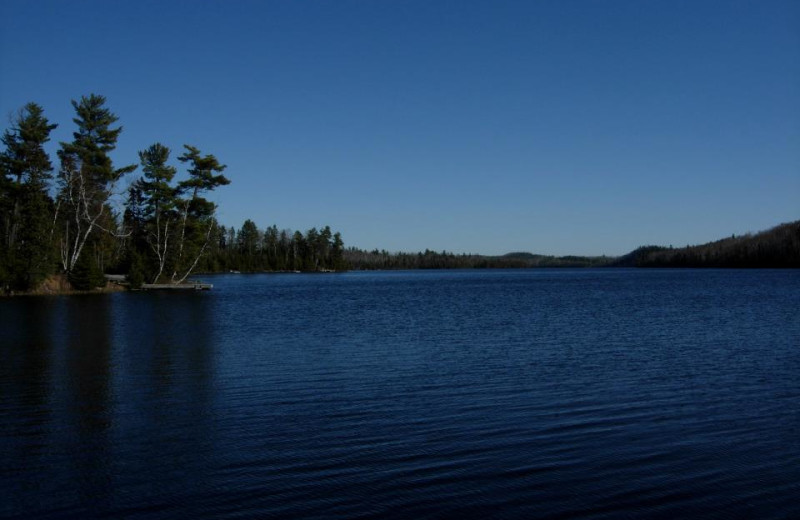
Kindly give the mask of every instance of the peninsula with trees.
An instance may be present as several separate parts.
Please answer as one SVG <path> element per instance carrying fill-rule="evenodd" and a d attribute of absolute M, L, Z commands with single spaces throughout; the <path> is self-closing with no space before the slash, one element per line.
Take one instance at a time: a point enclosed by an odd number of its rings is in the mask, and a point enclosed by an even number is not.
<path fill-rule="evenodd" d="M 107 286 L 106 274 L 123 275 L 132 289 L 147 283 L 181 285 L 194 273 L 257 269 L 322 271 L 344 269 L 343 240 L 327 226 L 304 233 L 273 227 L 261 234 L 251 220 L 246 221 L 239 232 L 220 225 L 216 217 L 216 204 L 208 199 L 208 194 L 231 183 L 224 172 L 226 168 L 216 157 L 186 143 L 177 159 L 185 167 L 183 173 L 169 163 L 172 149 L 156 141 L 138 153 L 139 162 L 118 166 L 110 159 L 122 131 L 116 115 L 106 106 L 105 96 L 93 94 L 72 101 L 75 128 L 72 141 L 59 143 L 56 168 L 44 147 L 57 125 L 49 121 L 40 105 L 31 102 L 21 108 L 1 137 L 3 148 L 0 152 L 0 294 L 87 291 Z M 141 167 L 141 176 L 131 182 L 129 175 Z"/>

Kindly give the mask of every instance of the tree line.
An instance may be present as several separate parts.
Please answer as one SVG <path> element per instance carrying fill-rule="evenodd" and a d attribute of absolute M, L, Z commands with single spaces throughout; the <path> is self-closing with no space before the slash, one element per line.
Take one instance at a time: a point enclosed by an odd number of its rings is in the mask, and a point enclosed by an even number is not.
<path fill-rule="evenodd" d="M 377 249 L 369 251 L 351 247 L 344 251 L 345 262 L 353 269 L 370 270 L 387 269 L 519 268 L 568 267 L 658 267 L 727 268 L 800 268 L 800 221 L 794 221 L 759 233 L 734 236 L 704 244 L 678 248 L 658 246 L 643 246 L 621 257 L 550 256 L 520 252 L 497 256 L 490 256 L 470 254 L 457 254 L 427 250 L 417 253 L 393 253 Z"/>
<path fill-rule="evenodd" d="M 176 158 L 184 173 L 171 163 L 172 150 L 159 141 L 138 152 L 138 162 L 117 167 L 111 158 L 122 130 L 117 117 L 106 105 L 105 97 L 94 94 L 72 101 L 75 128 L 71 141 L 59 143 L 56 166 L 44 148 L 56 126 L 45 117 L 42 106 L 30 102 L 19 110 L 1 137 L 3 149 L 0 153 L 0 292 L 31 291 L 52 275 L 65 276 L 76 290 L 105 286 L 104 273 L 124 273 L 133 287 L 146 283 L 181 283 L 194 272 L 228 270 L 310 270 L 341 269 L 343 244 L 340 233 L 332 233 L 329 227 L 305 233 L 280 231 L 274 226 L 262 232 L 249 219 L 238 232 L 219 225 L 216 216 L 217 205 L 207 198 L 211 192 L 230 183 L 223 171 L 227 168 L 213 155 L 187 143 Z M 122 181 L 141 166 L 141 176 L 122 189 Z"/>
<path fill-rule="evenodd" d="M 391 253 L 385 250 L 377 250 L 367 251 L 352 247 L 345 250 L 344 256 L 346 263 L 353 269 L 364 270 L 429 269 L 522 268 L 555 267 L 595 267 L 607 265 L 613 259 L 608 257 L 558 256 L 539 255 L 528 253 L 513 253 L 497 256 L 470 254 L 457 254 L 445 251 L 438 252 L 427 249 L 423 252 L 415 253 Z"/>
<path fill-rule="evenodd" d="M 800 221 L 778 225 L 771 229 L 754 234 L 736 235 L 723 239 L 704 244 L 679 248 L 652 246 L 641 247 L 615 261 L 612 265 L 631 267 L 697 267 L 720 268 L 800 268 Z"/>
<path fill-rule="evenodd" d="M 303 233 L 289 229 L 279 229 L 275 224 L 260 231 L 254 221 L 247 219 L 240 229 L 221 227 L 217 240 L 218 246 L 208 259 L 207 271 L 273 272 L 294 271 L 316 272 L 323 271 L 340 271 L 348 268 L 344 255 L 344 244 L 340 232 L 333 232 L 329 226 L 325 226 L 320 229 L 314 227 Z"/>

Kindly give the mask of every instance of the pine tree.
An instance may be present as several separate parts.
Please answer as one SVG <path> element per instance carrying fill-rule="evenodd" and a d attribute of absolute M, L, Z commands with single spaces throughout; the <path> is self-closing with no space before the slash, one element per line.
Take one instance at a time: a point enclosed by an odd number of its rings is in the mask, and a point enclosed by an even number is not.
<path fill-rule="evenodd" d="M 258 249 L 258 245 L 260 241 L 260 233 L 255 223 L 251 220 L 247 218 L 238 234 L 237 244 L 242 260 L 240 264 L 240 269 L 247 271 L 255 271 L 258 267 L 259 262 L 257 257 Z"/>
<path fill-rule="evenodd" d="M 73 134 L 73 141 L 68 143 L 62 142 L 58 154 L 61 161 L 59 176 L 60 191 L 58 197 L 58 204 L 63 213 L 60 217 L 60 240 L 62 267 L 68 273 L 75 267 L 88 241 L 98 230 L 114 233 L 103 224 L 111 212 L 109 202 L 118 181 L 126 174 L 136 169 L 136 165 L 129 165 L 122 168 L 115 168 L 109 155 L 115 148 L 122 127 L 111 128 L 118 119 L 105 105 L 105 97 L 93 94 L 72 103 L 77 115 L 73 120 L 78 128 Z"/>
<path fill-rule="evenodd" d="M 126 258 L 124 265 L 124 270 L 127 271 L 131 264 L 132 254 L 134 251 L 139 254 L 147 249 L 145 222 L 144 194 L 143 196 L 140 182 L 135 182 L 128 188 L 128 194 L 123 215 L 122 225 L 125 232 L 123 239 Z"/>
<path fill-rule="evenodd" d="M 306 232 L 305 242 L 306 246 L 302 270 L 315 271 L 318 269 L 319 261 L 319 233 L 316 228 L 312 228 Z"/>
<path fill-rule="evenodd" d="M 181 283 L 189 276 L 208 249 L 211 241 L 216 224 L 214 216 L 216 205 L 201 195 L 231 182 L 221 172 L 227 167 L 219 163 L 214 155 L 202 155 L 198 148 L 188 145 L 184 145 L 186 152 L 178 158 L 181 162 L 188 163 L 188 179 L 177 184 L 180 197 L 178 201 L 180 230 L 177 239 L 177 251 L 173 273 L 171 278 L 173 283 Z"/>
<path fill-rule="evenodd" d="M 44 148 L 44 144 L 49 141 L 50 132 L 58 125 L 49 123 L 43 114 L 43 109 L 35 103 L 27 103 L 19 113 L 12 128 L 4 133 L 1 139 L 5 149 L 0 156 L 0 167 L 2 171 L 0 178 L 0 215 L 4 253 L 0 261 L 4 266 L 0 275 L 6 279 L 0 281 L 4 285 L 23 290 L 33 287 L 51 272 L 51 254 L 50 233 L 52 226 L 53 203 L 48 191 L 53 169 L 50 159 Z"/>
<path fill-rule="evenodd" d="M 177 171 L 175 167 L 167 165 L 171 149 L 156 142 L 146 150 L 139 152 L 144 177 L 137 183 L 142 195 L 144 203 L 145 239 L 156 259 L 156 271 L 152 278 L 154 284 L 161 276 L 167 263 L 171 237 L 175 235 L 176 219 L 177 191 L 170 184 Z"/>
<path fill-rule="evenodd" d="M 336 232 L 333 236 L 333 241 L 331 249 L 331 268 L 338 271 L 346 269 L 347 267 L 344 257 L 344 244 L 340 233 Z"/>
<path fill-rule="evenodd" d="M 83 254 L 68 275 L 70 283 L 74 289 L 81 290 L 90 290 L 105 285 L 105 279 L 102 272 L 98 266 L 94 258 L 87 254 Z"/>
<path fill-rule="evenodd" d="M 268 269 L 275 270 L 279 269 L 278 250 L 279 236 L 277 226 L 273 225 L 266 230 L 263 237 L 262 251 L 265 258 L 265 268 Z"/>

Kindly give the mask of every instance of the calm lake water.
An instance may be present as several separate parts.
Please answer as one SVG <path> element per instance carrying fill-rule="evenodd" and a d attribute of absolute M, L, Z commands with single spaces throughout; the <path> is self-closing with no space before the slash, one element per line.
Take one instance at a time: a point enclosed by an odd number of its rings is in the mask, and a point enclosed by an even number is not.
<path fill-rule="evenodd" d="M 800 518 L 800 271 L 635 270 L 607 269 L 347 273 L 334 275 L 233 275 L 204 277 L 215 290 L 189 294 L 138 293 L 77 297 L 0 299 L 0 517 L 43 518 L 688 518 Z"/>

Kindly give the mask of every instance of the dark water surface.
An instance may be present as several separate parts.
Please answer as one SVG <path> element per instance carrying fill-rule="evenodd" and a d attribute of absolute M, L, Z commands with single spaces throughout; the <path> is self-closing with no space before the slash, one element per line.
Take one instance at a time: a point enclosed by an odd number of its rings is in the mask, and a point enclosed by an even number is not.
<path fill-rule="evenodd" d="M 0 299 L 0 517 L 43 518 L 673 518 L 800 518 L 800 271 L 628 270 L 581 270 L 398 272 L 327 275 L 239 275 L 207 277 L 216 286 L 212 292 L 185 294 L 136 293 L 78 297 Z"/>

